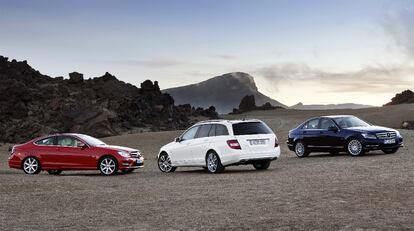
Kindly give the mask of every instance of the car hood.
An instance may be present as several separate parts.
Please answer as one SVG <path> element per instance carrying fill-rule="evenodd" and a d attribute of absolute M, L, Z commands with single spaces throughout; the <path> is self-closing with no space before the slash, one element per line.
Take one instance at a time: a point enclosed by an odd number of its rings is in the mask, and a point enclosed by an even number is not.
<path fill-rule="evenodd" d="M 349 130 L 364 132 L 383 132 L 392 131 L 396 131 L 395 129 L 387 128 L 388 127 L 374 126 L 363 126 L 359 127 L 350 127 L 346 129 Z"/>
<path fill-rule="evenodd" d="M 161 149 L 163 149 L 171 147 L 175 145 L 176 144 L 178 143 L 174 141 L 171 142 L 161 147 Z"/>
<path fill-rule="evenodd" d="M 98 147 L 105 148 L 115 150 L 121 150 L 129 152 L 138 151 L 140 150 L 134 149 L 127 147 L 112 145 L 106 145 L 104 146 L 100 146 Z"/>

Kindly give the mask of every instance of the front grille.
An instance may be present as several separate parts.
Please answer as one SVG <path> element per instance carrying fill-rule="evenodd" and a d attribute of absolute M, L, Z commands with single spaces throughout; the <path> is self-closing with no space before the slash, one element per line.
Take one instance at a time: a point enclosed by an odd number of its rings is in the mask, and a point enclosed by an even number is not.
<path fill-rule="evenodd" d="M 377 138 L 380 139 L 392 139 L 396 137 L 396 132 L 382 132 L 380 133 L 376 133 Z"/>
<path fill-rule="evenodd" d="M 142 157 L 141 156 L 140 152 L 138 151 L 133 151 L 130 153 L 131 157 L 138 158 Z"/>

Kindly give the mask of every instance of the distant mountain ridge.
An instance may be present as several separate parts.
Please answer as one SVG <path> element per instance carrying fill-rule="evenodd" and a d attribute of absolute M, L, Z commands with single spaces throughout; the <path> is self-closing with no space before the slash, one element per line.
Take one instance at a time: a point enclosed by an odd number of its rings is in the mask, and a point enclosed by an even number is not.
<path fill-rule="evenodd" d="M 357 109 L 375 107 L 370 105 L 357 104 L 353 103 L 335 104 L 315 104 L 305 105 L 301 102 L 297 104 L 289 107 L 289 109 L 309 110 L 319 110 L 338 109 Z"/>
<path fill-rule="evenodd" d="M 254 95 L 257 105 L 262 105 L 268 102 L 269 103 L 274 106 L 287 107 L 287 106 L 259 92 L 253 77 L 247 73 L 239 72 L 233 72 L 214 77 L 205 81 L 198 83 L 174 88 L 164 89 L 163 92 L 170 94 L 174 99 L 176 104 L 190 104 L 199 107 L 204 107 L 215 106 L 217 112 L 222 113 L 227 113 L 232 112 L 233 108 L 237 108 L 242 98 L 248 95 Z"/>

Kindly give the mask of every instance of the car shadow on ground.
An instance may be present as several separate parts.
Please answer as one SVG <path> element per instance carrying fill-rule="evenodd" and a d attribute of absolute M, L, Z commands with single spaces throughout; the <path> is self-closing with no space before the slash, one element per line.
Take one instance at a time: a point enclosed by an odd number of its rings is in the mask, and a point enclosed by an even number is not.
<path fill-rule="evenodd" d="M 343 157 L 354 157 L 349 154 L 344 152 L 342 154 L 342 152 L 337 154 L 323 153 L 316 153 L 314 154 L 312 153 L 307 157 L 304 158 L 321 158 L 325 157 L 326 158 Z M 376 156 L 381 156 L 392 155 L 396 155 L 394 154 L 388 154 L 381 152 L 369 152 L 359 156 L 355 156 L 355 158 L 371 157 Z"/>
<path fill-rule="evenodd" d="M 266 170 L 244 169 L 225 169 L 224 172 L 220 173 L 216 173 L 219 174 L 240 174 L 251 173 L 255 173 L 272 172 L 278 170 L 274 168 L 270 168 Z M 178 170 L 172 174 L 200 174 L 215 175 L 208 172 L 209 171 L 202 169 L 196 170 L 192 169 L 194 170 Z"/>

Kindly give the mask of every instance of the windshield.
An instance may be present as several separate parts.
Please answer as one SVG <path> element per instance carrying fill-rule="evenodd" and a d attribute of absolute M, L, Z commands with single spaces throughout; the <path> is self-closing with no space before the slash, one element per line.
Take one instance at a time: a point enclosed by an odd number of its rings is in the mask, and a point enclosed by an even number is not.
<path fill-rule="evenodd" d="M 264 124 L 260 122 L 246 122 L 242 123 L 232 124 L 234 135 L 242 135 L 261 134 L 269 134 L 273 133 L 270 128 L 269 128 Z"/>
<path fill-rule="evenodd" d="M 89 145 L 94 146 L 102 146 L 107 145 L 102 141 L 100 140 L 90 136 L 86 135 L 78 135 L 79 137 L 80 138 L 89 144 Z"/>
<path fill-rule="evenodd" d="M 359 127 L 364 127 L 369 126 L 371 125 L 362 120 L 356 117 L 343 117 L 339 118 L 334 118 L 334 121 L 342 128 Z"/>

